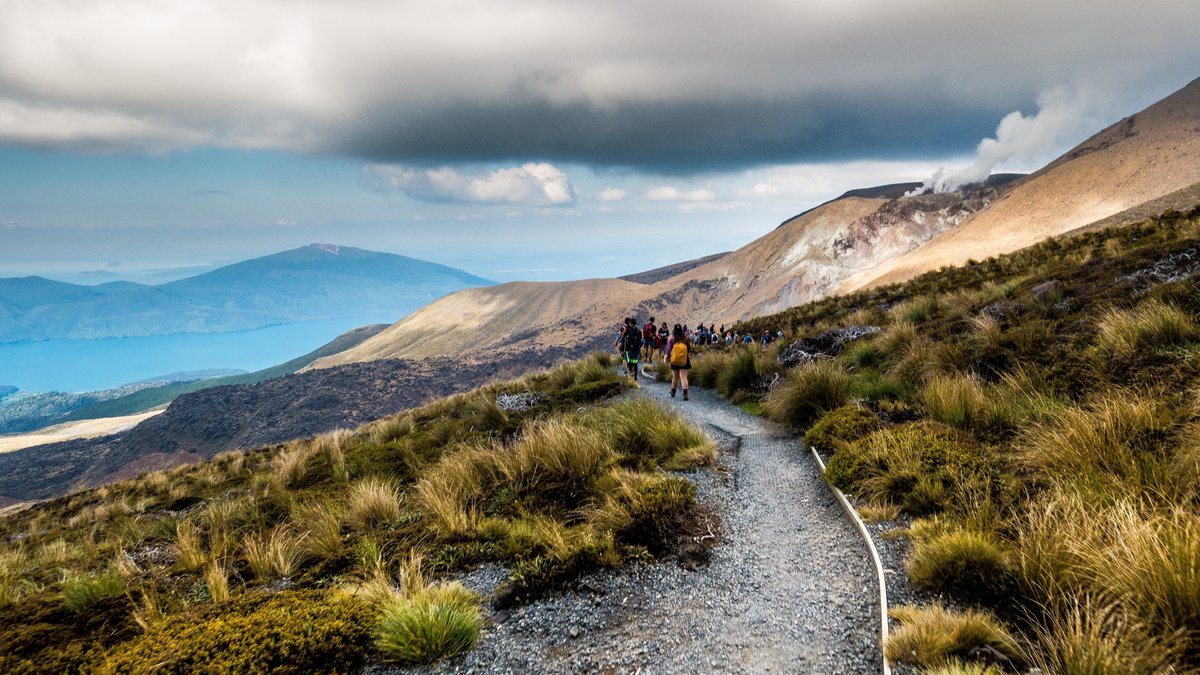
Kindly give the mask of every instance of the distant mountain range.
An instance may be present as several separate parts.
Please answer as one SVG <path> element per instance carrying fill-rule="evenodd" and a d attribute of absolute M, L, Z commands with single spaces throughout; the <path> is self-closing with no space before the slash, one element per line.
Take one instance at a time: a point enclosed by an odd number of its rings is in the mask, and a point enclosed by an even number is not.
<path fill-rule="evenodd" d="M 490 281 L 450 267 L 404 256 L 326 244 L 311 245 L 230 265 L 203 274 L 155 286 L 119 281 L 89 287 L 34 277 L 0 279 L 0 343 L 60 338 L 79 339 L 239 331 L 302 321 L 341 318 L 399 318 L 444 295 L 467 288 L 491 285 Z"/>

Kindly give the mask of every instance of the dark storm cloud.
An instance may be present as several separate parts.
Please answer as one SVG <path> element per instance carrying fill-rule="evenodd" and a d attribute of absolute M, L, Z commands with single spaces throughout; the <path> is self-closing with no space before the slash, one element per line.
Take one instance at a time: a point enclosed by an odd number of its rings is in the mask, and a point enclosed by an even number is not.
<path fill-rule="evenodd" d="M 779 101 L 709 101 L 678 103 L 635 103 L 607 109 L 583 105 L 556 107 L 534 101 L 510 102 L 501 107 L 465 103 L 439 111 L 415 115 L 398 108 L 376 111 L 362 128 L 340 140 L 339 151 L 381 162 L 403 158 L 406 162 L 444 162 L 537 157 L 552 161 L 631 166 L 670 173 L 725 169 L 782 162 L 904 157 L 916 154 L 942 155 L 970 151 L 982 136 L 991 132 L 1006 109 L 989 109 L 950 100 L 892 98 L 884 102 L 867 98 L 835 97 Z"/>
<path fill-rule="evenodd" d="M 160 0 L 47 0 L 0 5 L 0 144 L 73 150 L 162 151 L 186 147 L 269 148 L 407 164 L 479 161 L 563 161 L 686 172 L 784 162 L 942 155 L 967 151 L 1014 109 L 1033 115 L 1036 99 L 1064 86 L 1100 108 L 1131 111 L 1200 75 L 1199 4 L 1192 0 L 1125 2 L 1010 0 L 1005 2 L 762 0 L 747 3 L 620 0 L 587 3 L 546 0 L 423 2 L 408 1 Z"/>

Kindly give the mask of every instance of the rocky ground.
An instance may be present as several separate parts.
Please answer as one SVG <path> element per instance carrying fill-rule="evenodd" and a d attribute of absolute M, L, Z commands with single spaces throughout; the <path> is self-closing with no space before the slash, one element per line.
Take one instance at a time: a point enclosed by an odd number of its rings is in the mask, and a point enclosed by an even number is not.
<path fill-rule="evenodd" d="M 667 397 L 666 386 L 643 379 L 640 394 L 664 401 L 704 428 L 721 446 L 719 470 L 692 473 L 700 502 L 714 514 L 716 544 L 709 564 L 690 570 L 676 563 L 639 564 L 625 570 L 588 574 L 565 592 L 505 613 L 496 613 L 476 650 L 420 672 L 467 673 L 601 672 L 606 673 L 780 672 L 875 673 L 882 669 L 878 639 L 878 584 L 865 546 L 799 441 L 760 419 L 741 412 L 708 390 L 692 390 L 690 402 Z M 472 572 L 464 581 L 486 595 L 506 577 L 504 569 L 489 567 Z M 370 673 L 413 672 L 379 665 L 366 669 Z"/>

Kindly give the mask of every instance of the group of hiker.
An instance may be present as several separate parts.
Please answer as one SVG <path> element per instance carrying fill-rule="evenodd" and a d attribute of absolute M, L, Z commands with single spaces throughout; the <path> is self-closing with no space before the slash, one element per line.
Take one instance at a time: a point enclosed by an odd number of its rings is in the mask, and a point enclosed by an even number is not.
<path fill-rule="evenodd" d="M 682 389 L 682 400 L 688 400 L 688 390 L 687 371 L 691 368 L 690 357 L 692 341 L 683 325 L 677 323 L 669 330 L 665 321 L 659 327 L 654 316 L 639 327 L 636 319 L 627 316 L 617 335 L 616 345 L 626 366 L 627 371 L 636 381 L 639 376 L 639 364 L 643 357 L 653 362 L 655 354 L 662 354 L 664 362 L 672 371 L 670 394 L 674 398 L 678 389 Z"/>

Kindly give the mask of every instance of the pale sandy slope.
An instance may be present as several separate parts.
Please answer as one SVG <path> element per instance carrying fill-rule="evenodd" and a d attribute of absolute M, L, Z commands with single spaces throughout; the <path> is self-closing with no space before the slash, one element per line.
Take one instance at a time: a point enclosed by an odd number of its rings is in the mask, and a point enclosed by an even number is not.
<path fill-rule="evenodd" d="M 82 438 L 92 438 L 116 433 L 130 429 L 149 417 L 159 414 L 165 410 L 165 406 L 145 412 L 127 416 L 84 420 L 56 425 L 25 434 L 0 436 L 0 453 L 9 452 L 33 446 Z"/>
<path fill-rule="evenodd" d="M 880 264 L 847 280 L 838 290 L 844 292 L 908 279 L 928 270 L 1016 250 L 1050 237 L 1077 229 L 1200 181 L 1200 78 L 1164 100 L 1100 132 L 1043 169 L 1022 180 L 1007 196 L 919 249 Z"/>
<path fill-rule="evenodd" d="M 751 244 L 722 258 L 648 286 L 613 278 L 547 283 L 520 282 L 467 290 L 443 297 L 354 348 L 316 362 L 313 368 L 385 358 L 452 357 L 469 361 L 518 352 L 538 353 L 590 342 L 614 332 L 624 317 L 634 315 L 643 320 L 652 315 L 672 323 L 732 323 L 737 319 L 794 305 L 816 297 L 855 271 L 876 263 L 876 257 L 894 255 L 908 250 L 957 221 L 957 207 L 941 208 L 956 199 L 942 196 L 911 202 L 920 207 L 879 215 L 885 199 L 848 198 L 834 201 L 793 219 Z"/>

